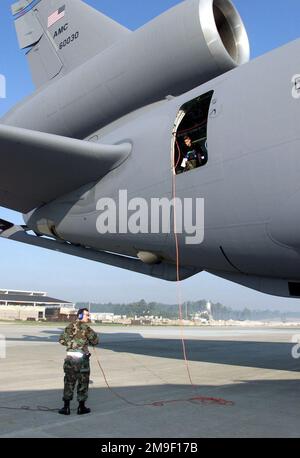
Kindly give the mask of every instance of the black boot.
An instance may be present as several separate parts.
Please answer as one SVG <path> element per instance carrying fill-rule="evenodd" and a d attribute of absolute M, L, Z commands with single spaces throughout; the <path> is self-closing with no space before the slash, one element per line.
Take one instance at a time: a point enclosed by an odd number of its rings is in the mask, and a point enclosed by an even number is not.
<path fill-rule="evenodd" d="M 80 401 L 79 404 L 77 412 L 78 415 L 80 415 L 88 414 L 92 411 L 89 408 L 85 407 L 85 401 Z"/>
<path fill-rule="evenodd" d="M 70 401 L 64 401 L 64 406 L 60 411 L 59 409 L 59 414 L 64 415 L 70 415 Z"/>

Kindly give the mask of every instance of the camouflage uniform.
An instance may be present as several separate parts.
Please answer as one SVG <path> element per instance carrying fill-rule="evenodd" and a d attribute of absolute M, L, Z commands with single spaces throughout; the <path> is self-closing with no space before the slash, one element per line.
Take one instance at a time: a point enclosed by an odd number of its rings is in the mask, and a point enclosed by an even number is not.
<path fill-rule="evenodd" d="M 64 392 L 63 401 L 72 401 L 76 382 L 78 383 L 77 388 L 77 398 L 79 402 L 87 400 L 88 394 L 90 370 L 88 345 L 94 346 L 98 345 L 99 341 L 97 334 L 85 323 L 78 320 L 67 327 L 59 339 L 59 343 L 67 347 L 67 352 L 74 351 L 84 354 L 82 358 L 75 358 L 68 355 L 64 362 L 64 371 L 65 375 L 64 382 Z"/>

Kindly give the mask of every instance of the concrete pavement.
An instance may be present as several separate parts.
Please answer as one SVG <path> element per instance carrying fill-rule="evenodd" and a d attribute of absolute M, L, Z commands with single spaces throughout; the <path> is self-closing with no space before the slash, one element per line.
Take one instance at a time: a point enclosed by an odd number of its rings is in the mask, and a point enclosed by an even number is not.
<path fill-rule="evenodd" d="M 184 330 L 191 374 L 197 390 L 191 387 L 183 359 L 180 328 L 148 328 L 94 327 L 101 337 L 101 345 L 97 352 L 110 385 L 122 396 L 135 403 L 151 403 L 155 401 L 179 401 L 167 403 L 162 407 L 144 406 L 140 407 L 128 405 L 107 389 L 95 358 L 91 360 L 92 371 L 89 404 L 93 414 L 82 417 L 76 415 L 76 401 L 72 404 L 73 411 L 71 417 L 62 417 L 53 412 L 29 412 L 20 410 L 0 409 L 0 437 L 74 437 L 125 438 L 148 437 L 163 438 L 167 437 L 186 438 L 219 437 L 300 437 L 300 361 L 292 358 L 292 337 L 300 333 L 297 329 L 188 328 Z M 57 342 L 61 329 L 51 326 L 4 324 L 0 325 L 0 334 L 5 335 L 7 344 L 7 358 L 0 360 L 0 407 L 17 408 L 23 406 L 46 406 L 53 409 L 61 407 L 63 380 L 62 365 L 65 351 Z M 204 404 L 189 400 L 197 395 L 220 398 L 233 401 L 233 405 Z"/>

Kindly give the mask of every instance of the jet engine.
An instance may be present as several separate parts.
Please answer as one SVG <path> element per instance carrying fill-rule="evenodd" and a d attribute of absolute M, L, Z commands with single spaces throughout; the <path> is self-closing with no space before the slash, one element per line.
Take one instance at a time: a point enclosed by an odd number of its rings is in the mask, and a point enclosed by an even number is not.
<path fill-rule="evenodd" d="M 164 95 L 168 94 L 177 95 L 193 88 L 248 61 L 250 56 L 249 42 L 245 28 L 240 16 L 230 0 L 193 0 L 183 2 L 152 21 L 132 35 L 133 44 L 132 48 L 134 60 L 128 74 L 134 69 L 143 83 L 149 98 L 154 98 L 157 93 L 163 91 Z"/>

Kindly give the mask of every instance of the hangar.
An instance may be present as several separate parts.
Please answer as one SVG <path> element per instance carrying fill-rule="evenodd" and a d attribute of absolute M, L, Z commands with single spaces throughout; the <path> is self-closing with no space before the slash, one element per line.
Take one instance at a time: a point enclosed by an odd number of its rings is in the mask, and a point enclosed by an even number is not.
<path fill-rule="evenodd" d="M 58 299 L 48 296 L 47 292 L 13 290 L 5 289 L 0 289 L 0 319 L 5 320 L 15 320 L 30 321 L 47 320 L 51 321 L 61 318 L 61 315 L 65 315 L 68 319 L 73 314 L 74 308 L 74 304 L 68 301 Z"/>

